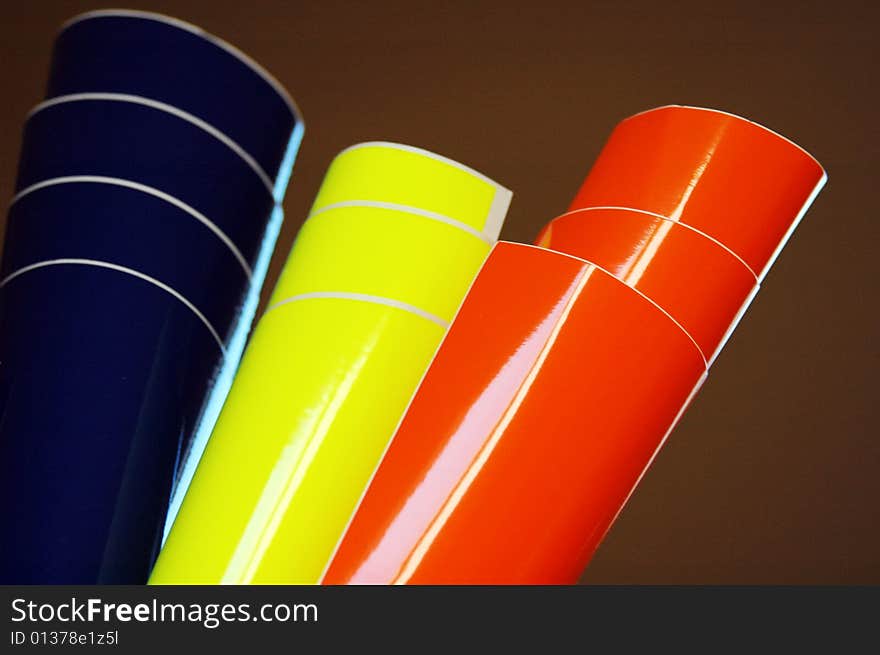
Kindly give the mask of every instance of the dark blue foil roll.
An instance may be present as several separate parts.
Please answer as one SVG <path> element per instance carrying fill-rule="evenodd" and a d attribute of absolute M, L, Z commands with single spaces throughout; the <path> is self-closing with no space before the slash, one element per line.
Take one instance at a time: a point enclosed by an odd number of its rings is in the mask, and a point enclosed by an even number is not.
<path fill-rule="evenodd" d="M 131 269 L 156 280 L 173 289 L 199 310 L 224 347 L 248 288 L 250 273 L 235 256 L 231 248 L 203 223 L 166 200 L 128 187 L 102 183 L 73 182 L 50 185 L 17 198 L 10 208 L 7 224 L 7 241 L 17 247 L 8 251 L 0 266 L 0 279 L 42 262 L 70 259 L 92 260 Z M 76 207 L 76 217 L 72 217 L 67 207 Z"/>
<path fill-rule="evenodd" d="M 275 204 L 270 190 L 257 173 L 243 158 L 215 135 L 169 112 L 129 100 L 89 100 L 41 103 L 30 115 L 25 125 L 16 190 L 21 192 L 37 184 L 73 176 L 95 176 L 141 184 L 168 195 L 201 213 L 227 235 L 252 266 L 257 256 L 263 237 L 262 230 Z"/>
<path fill-rule="evenodd" d="M 183 495 L 229 387 L 244 346 L 282 218 L 280 204 L 303 128 L 291 101 L 272 78 L 231 46 L 176 20 L 135 11 L 90 13 L 67 24 L 55 45 L 50 97 L 28 116 L 0 271 L 0 583 L 45 584 L 144 583 L 160 546 L 164 527 Z"/>
<path fill-rule="evenodd" d="M 145 11 L 108 9 L 89 12 L 73 18 L 64 25 L 55 42 L 47 98 L 87 92 L 107 92 L 143 96 L 172 105 L 209 123 L 227 135 L 249 153 L 269 176 L 278 182 L 277 197 L 283 196 L 287 178 L 281 174 L 295 154 L 302 131 L 295 128 L 302 123 L 297 106 L 280 84 L 258 64 L 229 44 L 184 21 Z M 277 134 L 292 134 L 290 141 L 276 138 Z"/>
<path fill-rule="evenodd" d="M 164 289 L 129 272 L 98 266 L 69 263 L 36 268 L 3 283 L 0 319 L 0 408 L 0 512 L 3 534 L 0 543 L 0 580 L 7 584 L 90 584 L 143 583 L 158 549 L 182 435 L 195 429 L 196 409 L 208 388 L 220 351 L 214 337 L 190 307 Z"/>

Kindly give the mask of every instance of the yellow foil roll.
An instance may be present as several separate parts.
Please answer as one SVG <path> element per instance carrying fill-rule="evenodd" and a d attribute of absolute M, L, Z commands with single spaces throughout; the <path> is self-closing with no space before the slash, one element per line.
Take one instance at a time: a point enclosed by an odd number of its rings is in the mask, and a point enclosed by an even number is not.
<path fill-rule="evenodd" d="M 330 166 L 309 217 L 301 229 L 266 311 L 256 328 L 219 419 L 152 574 L 150 584 L 317 583 L 403 413 L 468 288 L 496 239 L 511 198 L 510 192 L 472 170 L 431 153 L 396 144 L 370 143 L 343 150 Z"/>
<path fill-rule="evenodd" d="M 368 142 L 349 147 L 338 155 L 329 169 L 312 207 L 312 214 L 331 205 L 353 201 L 372 201 L 413 207 L 461 222 L 478 230 L 493 242 L 498 238 L 509 204 L 511 195 L 487 177 L 454 161 L 417 148 L 384 142 Z"/>

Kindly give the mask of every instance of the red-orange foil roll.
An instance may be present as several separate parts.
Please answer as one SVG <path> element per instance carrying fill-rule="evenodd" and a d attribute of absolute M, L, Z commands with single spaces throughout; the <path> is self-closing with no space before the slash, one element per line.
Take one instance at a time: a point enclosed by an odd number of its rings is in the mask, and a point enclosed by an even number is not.
<path fill-rule="evenodd" d="M 804 150 L 786 138 L 751 121 L 720 111 L 693 107 L 669 106 L 650 110 L 628 118 L 616 126 L 571 205 L 570 210 L 592 207 L 615 206 L 649 211 L 689 225 L 712 237 L 740 256 L 761 279 L 825 182 L 825 174 L 820 164 Z"/>
<path fill-rule="evenodd" d="M 413 401 L 326 576 L 325 583 L 453 583 L 562 583 L 576 579 L 681 408 L 705 371 L 705 361 L 692 339 L 654 304 L 607 273 L 579 259 L 535 247 L 504 242 L 497 245 L 479 275 Z"/>
<path fill-rule="evenodd" d="M 749 121 L 711 110 L 669 107 L 637 115 L 618 125 L 567 214 L 551 222 L 538 239 L 542 248 L 499 242 L 490 254 L 437 353 L 324 576 L 323 583 L 496 583 L 570 583 L 576 580 L 665 439 L 704 380 L 707 367 L 742 313 L 764 273 L 824 182 L 826 174 L 811 156 L 784 138 Z"/>
<path fill-rule="evenodd" d="M 647 212 L 619 208 L 577 209 L 556 218 L 545 227 L 535 242 L 540 246 L 578 256 L 606 270 L 630 286 L 638 289 L 660 306 L 692 336 L 710 362 L 738 315 L 757 289 L 756 276 L 740 257 L 717 242 L 688 226 Z"/>

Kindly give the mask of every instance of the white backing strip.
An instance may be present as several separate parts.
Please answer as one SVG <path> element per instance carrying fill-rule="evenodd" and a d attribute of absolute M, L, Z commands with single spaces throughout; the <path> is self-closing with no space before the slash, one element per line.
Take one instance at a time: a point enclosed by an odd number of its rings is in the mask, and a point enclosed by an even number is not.
<path fill-rule="evenodd" d="M 801 146 L 775 131 L 759 123 L 733 113 L 721 110 L 711 108 L 687 105 L 669 104 L 645 110 L 629 116 L 620 122 L 624 122 L 639 116 L 668 109 L 685 109 L 717 114 L 741 120 L 750 124 L 786 142 L 801 151 L 822 168 L 818 160 Z"/>
<path fill-rule="evenodd" d="M 257 161 L 235 141 L 213 126 L 199 118 L 187 112 L 167 104 L 137 95 L 116 93 L 91 93 L 78 93 L 54 97 L 38 104 L 28 113 L 27 118 L 31 118 L 34 114 L 56 105 L 81 101 L 98 101 L 121 102 L 143 105 L 175 116 L 193 124 L 217 139 L 236 153 L 258 176 L 270 194 L 274 193 L 274 185 L 270 178 Z"/>
<path fill-rule="evenodd" d="M 511 191 L 480 172 L 459 162 L 427 150 L 399 143 L 382 141 L 371 141 L 352 145 L 344 149 L 337 154 L 337 158 L 347 152 L 362 148 L 375 147 L 393 149 L 420 155 L 443 163 L 458 169 L 492 186 L 495 190 L 492 202 L 486 217 L 482 231 L 491 244 L 497 241 L 513 195 Z"/>
<path fill-rule="evenodd" d="M 103 17 L 123 17 L 136 18 L 164 23 L 192 33 L 217 46 L 226 51 L 250 68 L 267 82 L 277 93 L 295 116 L 298 122 L 302 122 L 302 115 L 297 105 L 289 93 L 276 78 L 254 60 L 233 45 L 195 25 L 179 19 L 159 13 L 139 10 L 121 9 L 90 10 L 73 17 L 62 24 L 59 33 L 73 25 L 84 20 Z"/>
<path fill-rule="evenodd" d="M 220 348 L 225 357 L 226 351 L 225 346 L 218 333 L 203 314 L 186 298 L 169 286 L 156 279 L 132 269 L 112 263 L 96 260 L 72 258 L 58 258 L 60 259 L 46 260 L 25 266 L 7 275 L 0 283 L 0 289 L 16 278 L 28 272 L 53 265 L 85 265 L 109 269 L 128 274 L 148 282 L 162 289 L 173 296 L 189 308 L 201 321 L 208 329 Z"/>
<path fill-rule="evenodd" d="M 163 200 L 187 213 L 203 224 L 215 234 L 229 249 L 242 267 L 249 279 L 252 275 L 251 267 L 235 244 L 218 226 L 205 216 L 189 205 L 168 194 L 150 186 L 120 178 L 102 176 L 80 175 L 53 178 L 36 183 L 22 190 L 15 195 L 10 203 L 10 207 L 24 197 L 38 190 L 56 185 L 71 183 L 91 183 L 113 185 L 128 188 L 154 196 Z"/>
<path fill-rule="evenodd" d="M 309 215 L 309 219 L 316 217 L 324 213 L 335 209 L 357 207 L 369 207 L 383 209 L 411 214 L 444 223 L 461 230 L 478 238 L 490 245 L 495 243 L 482 232 L 465 223 L 441 214 L 406 205 L 379 201 L 359 200 L 349 200 L 324 206 Z"/>
<path fill-rule="evenodd" d="M 553 250 L 532 244 L 516 243 L 515 245 L 542 250 L 577 260 L 595 268 L 634 292 L 647 301 L 661 312 L 670 320 L 691 340 L 704 362 L 704 366 L 708 369 L 708 362 L 706 357 L 702 350 L 696 341 L 684 327 L 662 307 L 653 300 L 638 289 L 627 284 L 602 267 L 586 259 L 562 252 Z"/>
<path fill-rule="evenodd" d="M 283 305 L 302 300 L 311 299 L 328 298 L 354 300 L 392 307 L 411 313 L 435 323 L 445 329 L 449 328 L 449 323 L 436 315 L 404 302 L 393 299 L 373 295 L 347 292 L 311 292 L 293 296 L 274 303 L 266 308 L 264 314 Z"/>
<path fill-rule="evenodd" d="M 711 356 L 708 363 L 711 368 L 720 353 L 725 346 L 742 319 L 760 289 L 760 285 L 756 283 L 746 298 L 721 339 L 714 352 Z"/>
<path fill-rule="evenodd" d="M 602 211 L 606 210 L 630 212 L 642 214 L 677 224 L 705 238 L 721 248 L 738 260 L 751 274 L 758 281 L 758 276 L 745 260 L 724 244 L 706 233 L 688 224 L 664 215 L 649 211 L 625 206 L 612 206 L 595 206 L 585 207 L 569 211 L 556 217 L 550 223 L 560 218 L 573 214 L 591 211 Z"/>
<path fill-rule="evenodd" d="M 763 280 L 798 226 L 806 213 L 820 192 L 827 182 L 827 175 L 823 170 L 823 175 L 811 193 L 806 200 L 795 219 L 789 227 L 776 249 L 769 259 L 759 277 L 759 282 Z"/>

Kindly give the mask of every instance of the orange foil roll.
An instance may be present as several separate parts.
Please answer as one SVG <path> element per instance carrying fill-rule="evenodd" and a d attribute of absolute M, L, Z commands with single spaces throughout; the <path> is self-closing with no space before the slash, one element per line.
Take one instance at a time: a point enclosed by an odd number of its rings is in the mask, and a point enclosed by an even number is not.
<path fill-rule="evenodd" d="M 820 164 L 804 150 L 784 137 L 751 121 L 720 111 L 693 107 L 669 106 L 650 110 L 625 119 L 615 128 L 571 205 L 569 210 L 607 206 L 624 207 L 652 212 L 691 226 L 715 239 L 740 256 L 761 280 L 825 181 L 825 173 Z"/>
<path fill-rule="evenodd" d="M 708 361 L 723 343 L 729 329 L 758 288 L 755 274 L 736 254 L 687 225 L 645 212 L 619 208 L 575 210 L 556 218 L 545 227 L 536 242 L 539 246 L 568 253 L 587 260 L 609 272 L 628 285 L 638 289 L 665 310 L 696 342 Z"/>
<path fill-rule="evenodd" d="M 419 584 L 563 583 L 575 580 L 674 420 L 682 404 L 706 372 L 703 357 L 690 337 L 650 301 L 605 272 L 582 260 L 529 245 L 498 243 L 478 277 L 412 403 L 325 578 L 324 583 Z"/>
<path fill-rule="evenodd" d="M 704 381 L 707 368 L 734 327 L 785 240 L 825 181 L 824 171 L 812 157 L 783 137 L 744 119 L 710 110 L 670 106 L 625 119 L 615 130 L 568 213 L 550 222 L 533 246 L 500 242 L 489 255 L 416 393 L 322 580 L 326 584 L 561 584 L 575 582 L 648 466 Z"/>

